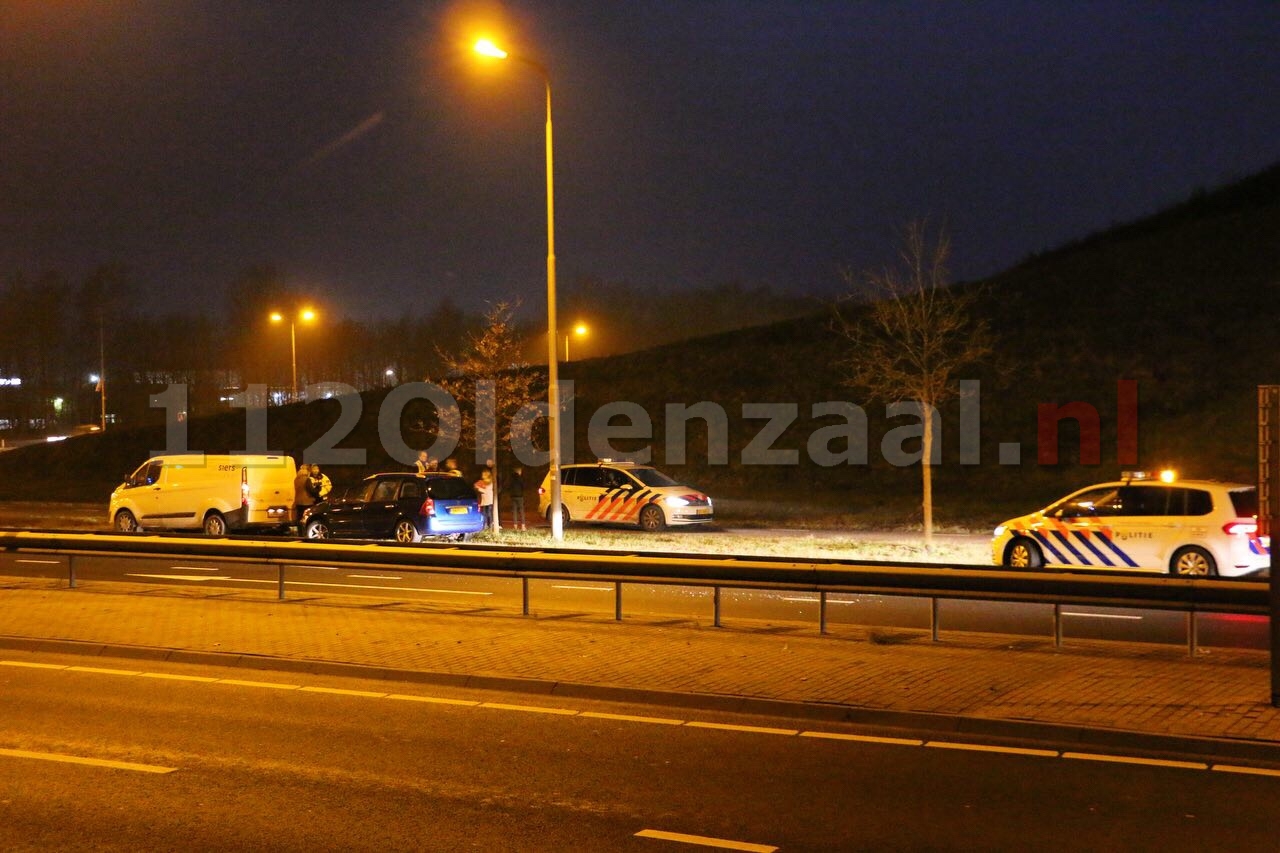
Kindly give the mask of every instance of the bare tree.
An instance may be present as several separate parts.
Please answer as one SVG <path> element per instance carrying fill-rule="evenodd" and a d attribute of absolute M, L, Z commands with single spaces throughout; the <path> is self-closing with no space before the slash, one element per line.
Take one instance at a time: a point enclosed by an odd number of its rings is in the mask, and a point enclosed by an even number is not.
<path fill-rule="evenodd" d="M 521 355 L 525 335 L 514 319 L 515 303 L 499 302 L 490 305 L 479 330 L 469 335 L 460 351 L 438 351 L 446 373 L 440 384 L 461 404 L 461 434 L 474 436 L 478 448 L 487 446 L 490 437 L 477 434 L 477 414 L 483 430 L 486 419 L 495 429 L 494 442 L 509 441 L 513 419 L 523 406 L 534 399 L 539 376 L 529 370 Z M 493 393 L 476 393 L 490 386 Z M 496 454 L 497 446 L 490 448 Z"/>
<path fill-rule="evenodd" d="M 836 306 L 835 330 L 849 342 L 849 355 L 842 363 L 846 384 L 866 391 L 871 398 L 890 403 L 911 402 L 919 404 L 922 423 L 921 450 L 923 531 L 927 547 L 932 544 L 933 528 L 932 468 L 936 435 L 931 414 L 938 406 L 959 394 L 956 372 L 981 361 L 993 351 L 989 327 L 972 313 L 978 291 L 948 287 L 950 240 L 942 229 L 932 238 L 926 221 L 916 221 L 906 226 L 897 264 L 859 275 L 846 270 L 843 276 L 850 289 Z"/>

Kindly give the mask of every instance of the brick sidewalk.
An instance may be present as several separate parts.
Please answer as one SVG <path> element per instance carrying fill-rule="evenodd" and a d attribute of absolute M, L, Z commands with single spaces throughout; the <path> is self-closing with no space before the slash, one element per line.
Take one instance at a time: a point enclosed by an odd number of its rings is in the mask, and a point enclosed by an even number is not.
<path fill-rule="evenodd" d="M 956 716 L 987 721 L 1029 721 L 1059 726 L 1110 729 L 1180 737 L 1226 738 L 1280 745 L 1280 709 L 1271 708 L 1269 662 L 1266 653 L 1215 649 L 1191 662 L 1182 649 L 1122 643 L 1078 643 L 1057 651 L 1050 641 L 954 633 L 935 645 L 922 633 L 896 637 L 893 643 L 871 642 L 864 631 L 834 637 L 666 624 L 616 623 L 599 619 L 464 614 L 357 599 L 320 599 L 283 603 L 265 598 L 104 584 L 69 590 L 12 578 L 0 591 L 0 645 L 19 646 L 33 638 L 350 664 L 458 676 L 527 679 L 553 683 L 781 701 L 890 712 Z"/>

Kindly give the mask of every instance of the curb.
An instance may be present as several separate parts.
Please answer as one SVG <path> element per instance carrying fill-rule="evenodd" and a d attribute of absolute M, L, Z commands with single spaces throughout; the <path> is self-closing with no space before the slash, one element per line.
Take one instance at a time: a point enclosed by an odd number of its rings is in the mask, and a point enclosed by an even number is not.
<path fill-rule="evenodd" d="M 373 665 L 228 652 L 220 652 L 0 635 L 0 649 L 156 661 L 434 685 L 455 688 L 523 693 L 542 696 L 640 704 L 705 711 L 852 724 L 899 736 L 906 732 L 930 732 L 962 739 L 1003 742 L 1009 744 L 1032 743 L 1140 753 L 1153 757 L 1227 758 L 1280 767 L 1280 743 L 1274 741 L 1171 735 L 1129 730 L 1021 720 L 1008 720 L 929 712 L 876 709 L 853 706 L 715 694 L 696 693 L 507 676 L 490 676 L 381 667 Z"/>

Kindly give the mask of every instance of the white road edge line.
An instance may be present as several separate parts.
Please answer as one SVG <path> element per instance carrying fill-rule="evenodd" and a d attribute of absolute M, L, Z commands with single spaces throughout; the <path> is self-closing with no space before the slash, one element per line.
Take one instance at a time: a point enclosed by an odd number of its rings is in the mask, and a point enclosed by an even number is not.
<path fill-rule="evenodd" d="M 1209 765 L 1204 762 L 1197 762 L 1157 759 L 1151 759 L 1127 756 L 1071 752 L 1064 752 L 1061 758 L 1079 760 L 1118 763 L 1147 766 L 1204 770 L 1209 770 Z"/>
<path fill-rule="evenodd" d="M 0 756 L 23 758 L 124 770 L 156 774 L 166 774 L 174 772 L 178 768 L 108 760 L 87 758 L 67 755 L 0 748 Z"/>
<path fill-rule="evenodd" d="M 1030 756 L 1058 758 L 1060 753 L 1056 750 L 1013 747 L 944 741 L 926 741 L 923 746 L 956 750 L 997 753 Z"/>
<path fill-rule="evenodd" d="M 646 829 L 636 833 L 634 837 L 656 839 L 728 850 L 741 851 L 748 853 L 773 853 L 780 848 L 772 845 L 760 844 L 703 836 L 650 829 Z"/>
<path fill-rule="evenodd" d="M 686 722 L 684 727 L 693 728 L 700 728 L 729 731 L 770 734 L 788 736 L 795 736 L 799 734 L 799 730 L 779 728 L 729 724 L 695 721 Z"/>
<path fill-rule="evenodd" d="M 1233 765 L 1219 765 L 1217 764 L 1212 766 L 1211 770 L 1221 772 L 1250 775 L 1256 775 L 1276 777 L 1280 777 L 1280 770 L 1267 769 Z"/>
<path fill-rule="evenodd" d="M 813 738 L 871 743 L 892 745 L 915 746 L 921 746 L 926 742 L 921 739 L 915 739 L 858 735 L 832 732 L 812 731 L 802 731 L 799 736 Z"/>

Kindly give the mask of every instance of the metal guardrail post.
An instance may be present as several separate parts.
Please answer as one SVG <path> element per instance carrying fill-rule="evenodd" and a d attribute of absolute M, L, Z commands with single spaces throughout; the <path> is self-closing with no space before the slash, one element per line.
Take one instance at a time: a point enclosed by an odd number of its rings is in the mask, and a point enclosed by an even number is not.
<path fill-rule="evenodd" d="M 77 583 L 75 571 L 75 555 L 68 555 L 68 572 L 69 588 L 74 590 L 77 586 Z"/>
<path fill-rule="evenodd" d="M 931 639 L 934 643 L 939 642 L 939 599 L 934 595 L 930 600 L 931 604 L 930 613 L 930 627 Z"/>
<path fill-rule="evenodd" d="M 622 593 L 623 585 L 621 581 L 615 581 L 615 621 L 621 622 L 623 619 L 623 597 Z"/>
<path fill-rule="evenodd" d="M 713 588 L 713 625 L 718 628 L 721 627 L 721 589 L 718 585 Z"/>
<path fill-rule="evenodd" d="M 1053 607 L 1054 637 L 1054 644 L 1056 649 L 1061 649 L 1063 645 L 1063 632 L 1061 604 L 1056 602 Z"/>
<path fill-rule="evenodd" d="M 282 561 L 279 565 L 278 584 L 278 600 L 284 601 L 286 597 L 285 590 L 285 565 Z"/>
<path fill-rule="evenodd" d="M 530 586 L 528 577 L 522 577 L 522 613 L 525 617 L 530 615 Z"/>
<path fill-rule="evenodd" d="M 819 592 L 819 627 L 820 635 L 825 635 L 827 632 L 827 593 L 825 590 Z"/>

